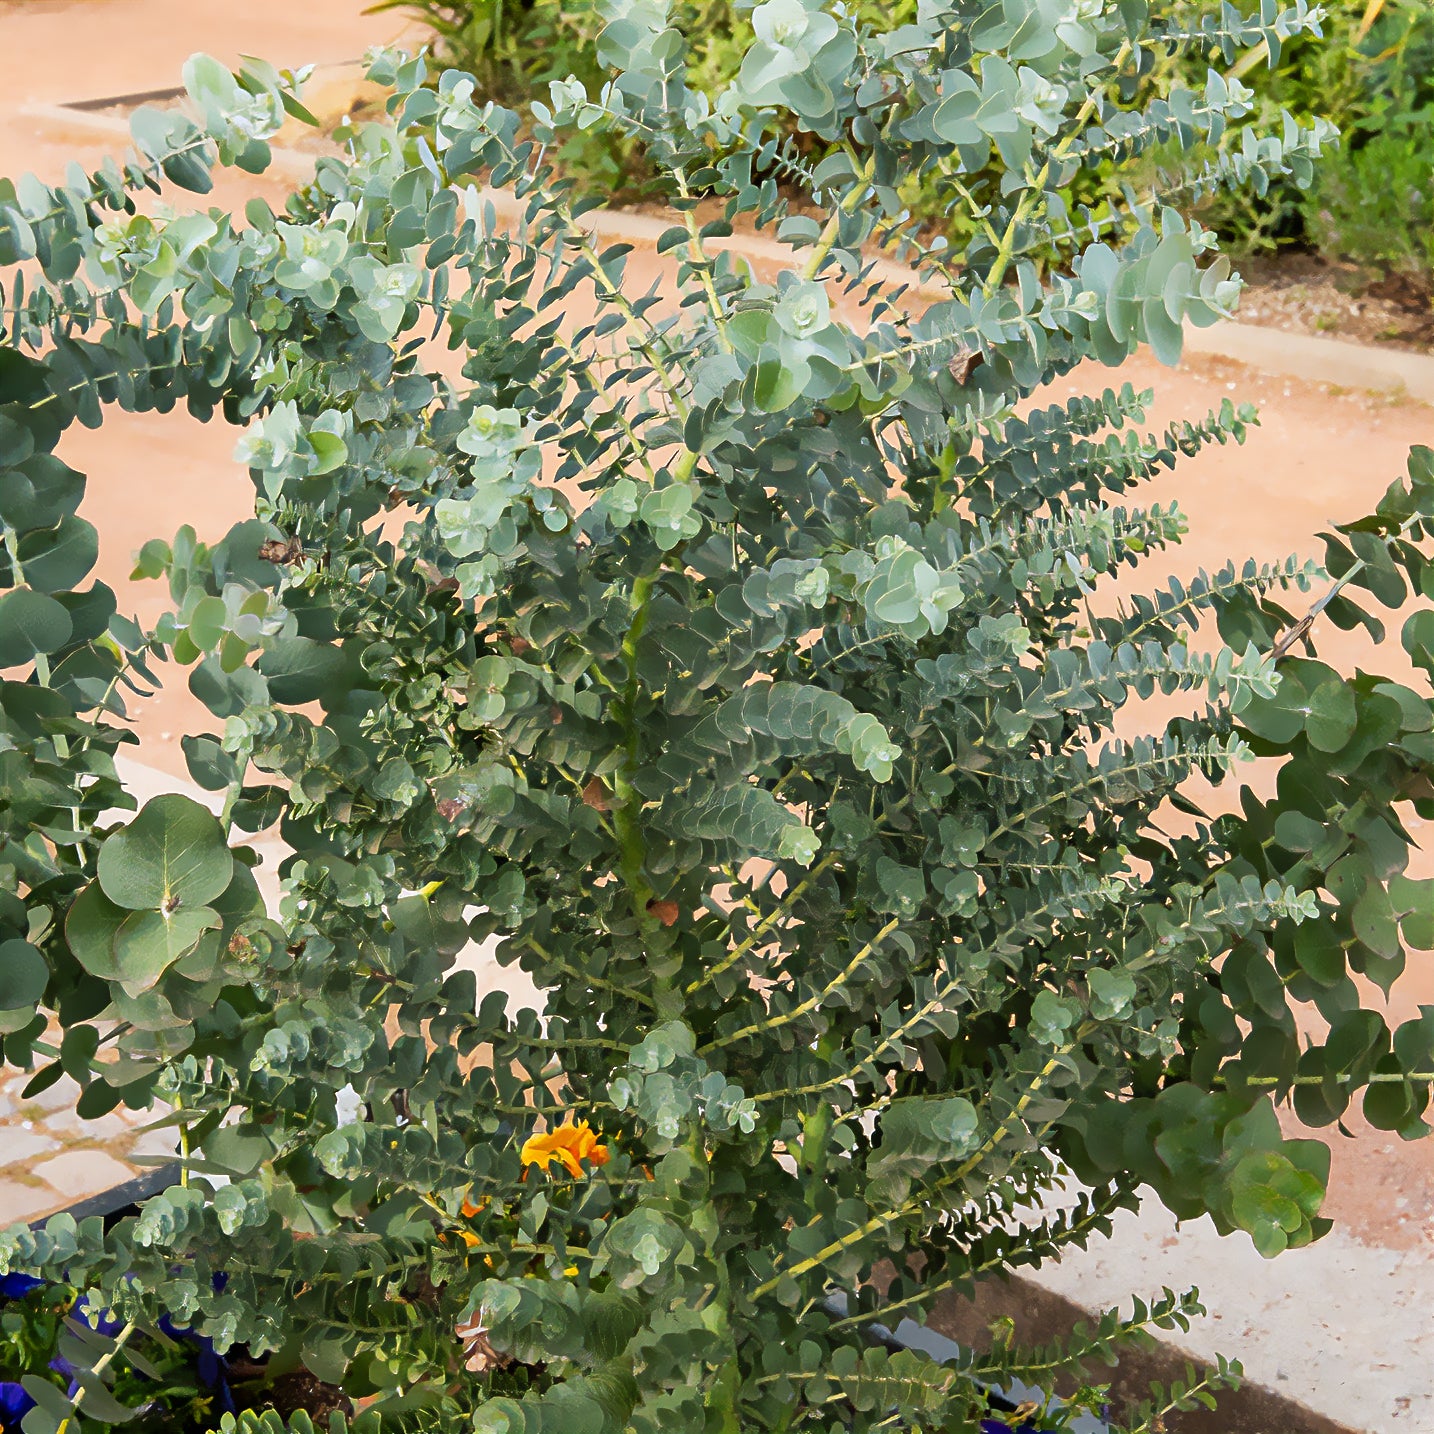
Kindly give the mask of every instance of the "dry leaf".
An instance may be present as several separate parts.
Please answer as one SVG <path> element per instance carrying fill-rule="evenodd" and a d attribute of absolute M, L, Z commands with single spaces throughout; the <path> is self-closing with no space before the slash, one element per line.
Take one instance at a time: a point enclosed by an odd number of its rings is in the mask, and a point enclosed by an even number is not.
<path fill-rule="evenodd" d="M 263 542 L 258 549 L 258 555 L 261 559 L 278 565 L 291 566 L 298 562 L 303 555 L 303 548 L 297 538 L 292 537 L 284 540 L 269 539 Z"/>
<path fill-rule="evenodd" d="M 983 361 L 983 356 L 979 351 L 961 350 L 947 364 L 948 370 L 958 383 L 964 386 L 968 381 L 972 373 Z"/>
<path fill-rule="evenodd" d="M 465 1328 L 459 1328 L 457 1332 L 464 1345 L 465 1367 L 471 1372 L 480 1373 L 507 1368 L 512 1362 L 511 1358 L 495 1350 L 488 1339 L 486 1330 L 479 1323 Z"/>
<path fill-rule="evenodd" d="M 655 917 L 666 927 L 672 927 L 679 918 L 680 908 L 676 902 L 669 900 L 659 901 L 655 899 L 648 902 L 646 909 L 649 914 Z"/>

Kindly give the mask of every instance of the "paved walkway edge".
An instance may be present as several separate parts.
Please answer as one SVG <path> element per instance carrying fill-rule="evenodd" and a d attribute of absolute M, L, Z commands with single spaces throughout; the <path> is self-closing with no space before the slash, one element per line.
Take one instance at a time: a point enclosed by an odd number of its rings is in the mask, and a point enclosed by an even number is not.
<path fill-rule="evenodd" d="M 1185 350 L 1234 360 L 1269 373 L 1340 388 L 1374 391 L 1401 396 L 1434 406 L 1434 356 L 1406 351 L 1380 348 L 1231 321 L 1205 329 L 1186 328 Z"/>

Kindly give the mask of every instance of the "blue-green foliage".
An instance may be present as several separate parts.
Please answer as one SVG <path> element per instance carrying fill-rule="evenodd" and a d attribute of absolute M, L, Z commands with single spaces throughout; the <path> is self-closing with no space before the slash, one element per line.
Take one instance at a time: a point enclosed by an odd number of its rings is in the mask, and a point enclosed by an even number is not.
<path fill-rule="evenodd" d="M 1353 979 L 1394 980 L 1409 948 L 1431 947 L 1429 884 L 1406 877 L 1408 812 L 1433 815 L 1430 691 L 1322 665 L 1286 601 L 1320 583 L 1319 611 L 1344 627 L 1434 590 L 1434 455 L 1419 449 L 1371 514 L 1329 534 L 1323 566 L 1233 561 L 1115 605 L 1101 584 L 1183 535 L 1179 508 L 1138 505 L 1142 482 L 1253 421 L 1244 406 L 1147 434 L 1147 398 L 1126 386 L 1044 407 L 1023 402 L 1087 358 L 1117 366 L 1143 342 L 1174 360 L 1185 324 L 1217 322 L 1239 290 L 1228 263 L 1161 191 L 1123 197 L 1083 236 L 1057 198 L 1078 165 L 1214 135 L 1247 101 L 1221 78 L 1140 111 L 1119 102 L 1139 72 L 1173 50 L 1226 55 L 1311 28 L 1304 3 L 1177 32 L 1138 1 L 934 4 L 890 34 L 800 0 L 762 4 L 737 82 L 714 100 L 686 87 L 683 38 L 656 0 L 611 0 L 599 49 L 609 84 L 557 83 L 532 140 L 457 73 L 428 88 L 421 59 L 375 55 L 391 118 L 356 127 L 282 210 L 137 212 L 160 182 L 205 193 L 216 163 L 261 171 L 296 77 L 194 60 L 186 75 L 200 120 L 140 111 L 130 166 L 0 190 L 7 344 L 0 352 L 1 663 L 0 926 L 5 1060 L 82 1082 L 81 1115 L 148 1107 L 181 1131 L 189 1180 L 110 1230 L 65 1218 L 0 1236 L 0 1269 L 59 1273 L 137 1323 L 166 1308 L 216 1341 L 303 1362 L 391 1428 L 594 1431 L 970 1428 L 987 1381 L 1105 1354 L 1134 1329 L 1183 1321 L 1198 1305 L 1172 1296 L 1043 1356 L 1009 1347 L 950 1366 L 865 1348 L 863 1328 L 1089 1238 L 1145 1184 L 1176 1213 L 1248 1232 L 1266 1255 L 1319 1236 L 1327 1148 L 1282 1136 L 1275 1104 L 1330 1125 L 1356 1100 L 1379 1128 L 1421 1135 L 1434 1065 L 1434 1019 L 1389 1029 Z M 69 425 L 179 404 L 241 426 L 256 515 L 208 547 L 188 528 L 141 551 L 137 574 L 169 579 L 175 610 L 147 633 L 89 576 L 96 538 L 78 513 L 87 481 L 55 456 Z M 626 245 L 603 246 L 543 156 L 573 126 L 639 142 L 668 181 L 677 305 L 629 281 Z M 181 662 L 215 722 L 184 750 L 221 812 L 162 797 L 127 821 L 113 759 L 162 659 Z M 865 262 L 867 242 L 901 227 L 900 177 L 977 172 L 998 151 L 1007 169 L 963 255 L 914 254 L 939 300 L 924 304 Z M 693 213 L 699 189 L 777 229 L 792 251 L 776 282 L 759 282 Z M 1322 136 L 1291 121 L 1191 182 L 1254 186 L 1308 167 Z M 839 146 L 808 178 L 824 222 L 789 214 L 761 158 L 792 123 Z M 468 941 L 488 937 L 547 992 L 545 1014 L 511 1010 L 453 962 Z M 1283 760 L 1276 794 L 1212 819 L 1183 788 L 1196 772 L 1218 783 L 1250 754 Z M 568 1119 L 592 1122 L 580 1177 L 522 1156 L 526 1141 Z M 244 837 L 274 827 L 289 847 L 279 911 L 262 909 Z M 1153 694 L 1185 694 L 1187 713 L 1128 736 Z M 1427 677 L 1434 634 L 1421 606 L 1401 639 Z M 1043 280 L 1028 255 L 1064 245 L 1071 272 Z M 1329 1023 L 1324 1041 L 1296 1035 L 1300 1003 Z"/>

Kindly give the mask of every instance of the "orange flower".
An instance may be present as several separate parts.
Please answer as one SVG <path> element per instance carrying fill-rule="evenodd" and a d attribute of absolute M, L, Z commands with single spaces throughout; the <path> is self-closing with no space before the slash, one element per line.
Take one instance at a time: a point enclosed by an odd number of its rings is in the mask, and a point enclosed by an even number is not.
<path fill-rule="evenodd" d="M 599 1142 L 599 1137 L 585 1120 L 575 1126 L 570 1121 L 548 1132 L 531 1136 L 524 1144 L 520 1153 L 520 1160 L 524 1166 L 538 1166 L 546 1172 L 555 1159 L 576 1179 L 585 1176 L 583 1161 L 594 1167 L 606 1164 L 609 1158 L 608 1148 Z"/>
<path fill-rule="evenodd" d="M 470 1219 L 474 1218 L 486 1208 L 489 1202 L 486 1196 L 476 1203 L 466 1195 L 460 1208 L 463 1217 Z M 463 1230 L 458 1232 L 464 1244 L 471 1248 L 481 1243 L 480 1238 L 468 1230 Z"/>
<path fill-rule="evenodd" d="M 451 1225 L 443 1233 L 442 1238 L 447 1239 L 456 1236 L 465 1246 L 472 1248 L 482 1243 L 479 1237 L 468 1230 Z M 471 1219 L 483 1211 L 489 1204 L 489 1197 L 482 1197 L 476 1203 L 466 1193 L 460 1208 L 462 1217 Z M 422 1194 L 421 1198 L 446 1220 L 451 1218 L 444 1209 L 431 1194 Z"/>

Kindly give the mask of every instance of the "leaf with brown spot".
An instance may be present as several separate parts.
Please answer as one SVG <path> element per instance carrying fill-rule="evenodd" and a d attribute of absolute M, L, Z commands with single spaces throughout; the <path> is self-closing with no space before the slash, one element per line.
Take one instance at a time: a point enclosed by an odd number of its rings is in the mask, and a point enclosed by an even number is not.
<path fill-rule="evenodd" d="M 277 565 L 292 566 L 303 556 L 303 548 L 298 539 L 292 537 L 285 540 L 267 539 L 258 548 L 258 556 L 262 559 Z"/>
<path fill-rule="evenodd" d="M 585 804 L 599 812 L 605 813 L 611 811 L 611 806 L 607 789 L 601 778 L 594 777 L 582 788 L 582 798 Z"/>
<path fill-rule="evenodd" d="M 646 909 L 648 913 L 656 918 L 666 927 L 671 927 L 676 923 L 680 915 L 680 907 L 676 902 L 669 900 L 653 900 L 648 901 Z"/>
<path fill-rule="evenodd" d="M 948 370 L 960 385 L 965 385 L 974 371 L 985 360 L 980 352 L 962 349 L 950 360 L 947 366 Z"/>

